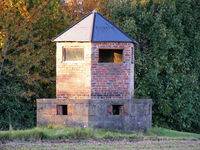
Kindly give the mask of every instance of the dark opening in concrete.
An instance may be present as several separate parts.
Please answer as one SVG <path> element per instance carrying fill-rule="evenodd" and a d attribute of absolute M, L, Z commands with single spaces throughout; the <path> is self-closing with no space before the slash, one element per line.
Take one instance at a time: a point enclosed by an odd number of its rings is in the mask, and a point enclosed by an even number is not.
<path fill-rule="evenodd" d="M 57 105 L 57 115 L 68 115 L 68 109 L 67 105 Z"/>
<path fill-rule="evenodd" d="M 123 107 L 123 105 L 112 105 L 112 114 L 115 115 L 120 115 L 122 111 Z"/>
<path fill-rule="evenodd" d="M 111 63 L 123 63 L 123 50 L 121 49 L 99 49 L 99 62 L 101 63 L 105 63 L 103 62 L 108 63 L 110 62 Z"/>

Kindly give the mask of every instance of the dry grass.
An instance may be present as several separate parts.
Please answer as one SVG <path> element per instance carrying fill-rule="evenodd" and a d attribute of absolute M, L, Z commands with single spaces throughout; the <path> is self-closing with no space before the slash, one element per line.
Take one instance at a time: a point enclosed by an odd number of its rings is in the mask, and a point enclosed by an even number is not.
<path fill-rule="evenodd" d="M 57 127 L 49 126 L 45 128 L 36 128 L 29 130 L 5 131 L 0 131 L 0 149 L 10 150 L 15 149 L 24 150 L 28 149 L 57 150 L 65 149 L 82 150 L 98 149 L 113 150 L 133 150 L 131 149 L 142 150 L 200 150 L 200 134 L 189 133 L 181 132 L 160 128 L 153 128 L 146 133 L 139 133 L 131 131 L 127 132 L 111 130 L 98 129 L 86 128 L 75 128 Z"/>
<path fill-rule="evenodd" d="M 148 140 L 128 140 L 124 139 L 126 140 L 119 140 L 121 141 L 116 140 L 112 141 L 108 140 L 100 141 L 91 140 L 87 141 L 75 141 L 55 142 L 46 142 L 40 143 L 42 142 L 30 143 L 22 143 L 16 142 L 12 143 L 8 143 L 2 147 L 2 149 L 7 150 L 14 150 L 12 149 L 21 150 L 28 150 L 26 149 L 33 150 L 40 150 L 38 149 L 47 150 L 65 150 L 63 149 L 70 150 L 199 150 L 200 148 L 200 140 L 194 139 L 176 139 Z"/>

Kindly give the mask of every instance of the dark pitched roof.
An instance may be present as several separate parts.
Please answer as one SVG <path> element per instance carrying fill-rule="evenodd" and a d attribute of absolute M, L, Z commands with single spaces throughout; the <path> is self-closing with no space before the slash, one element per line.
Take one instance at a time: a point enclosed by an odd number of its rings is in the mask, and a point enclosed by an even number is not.
<path fill-rule="evenodd" d="M 108 20 L 96 11 L 93 11 L 92 13 L 85 17 L 75 24 L 63 32 L 55 38 L 54 39 L 53 41 L 55 42 L 68 41 L 82 41 L 101 42 L 130 42 L 137 43 L 136 41 L 131 38 Z"/>

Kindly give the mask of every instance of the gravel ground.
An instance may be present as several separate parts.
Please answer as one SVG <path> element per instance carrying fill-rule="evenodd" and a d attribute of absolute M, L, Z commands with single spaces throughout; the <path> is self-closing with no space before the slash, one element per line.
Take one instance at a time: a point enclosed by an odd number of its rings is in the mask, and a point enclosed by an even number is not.
<path fill-rule="evenodd" d="M 1 143 L 0 146 L 0 150 L 51 150 L 64 150 L 62 149 L 71 150 L 200 150 L 200 139 L 158 139 L 152 140 L 154 139 L 134 140 L 130 140 L 124 139 L 126 140 L 80 140 L 82 141 L 75 140 L 61 141 L 41 142 L 11 142 Z"/>

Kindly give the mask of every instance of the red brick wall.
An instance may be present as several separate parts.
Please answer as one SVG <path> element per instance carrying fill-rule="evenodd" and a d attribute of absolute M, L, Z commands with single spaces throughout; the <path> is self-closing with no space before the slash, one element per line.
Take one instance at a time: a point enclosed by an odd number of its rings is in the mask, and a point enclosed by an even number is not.
<path fill-rule="evenodd" d="M 92 85 L 91 98 L 94 99 L 129 99 L 132 97 L 133 93 L 133 73 L 134 69 L 133 68 L 133 64 L 131 64 L 132 52 L 131 48 L 133 47 L 133 43 L 93 43 L 92 46 L 92 70 L 91 68 L 92 75 L 91 79 Z M 124 63 L 98 63 L 99 57 L 99 49 L 123 49 L 123 57 Z"/>

